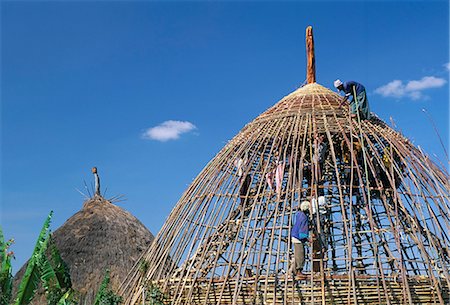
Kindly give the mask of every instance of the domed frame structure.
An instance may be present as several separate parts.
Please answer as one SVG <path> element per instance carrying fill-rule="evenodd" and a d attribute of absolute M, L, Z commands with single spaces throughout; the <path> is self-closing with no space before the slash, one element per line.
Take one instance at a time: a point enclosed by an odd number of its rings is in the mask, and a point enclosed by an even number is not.
<path fill-rule="evenodd" d="M 148 268 L 134 268 L 120 289 L 128 304 L 139 304 L 155 289 L 165 296 L 165 302 L 172 304 L 329 304 L 447 304 L 449 300 L 450 239 L 449 177 L 445 170 L 434 163 L 408 140 L 375 116 L 368 120 L 352 117 L 346 107 L 341 107 L 342 97 L 317 83 L 309 72 L 309 83 L 285 97 L 242 129 L 206 166 L 184 193 L 164 224 L 155 241 L 141 260 Z M 306 276 L 295 276 L 292 271 L 293 259 L 291 233 L 295 215 L 303 201 L 310 202 L 311 243 L 307 248 Z M 314 57 L 311 51 L 307 71 L 314 71 Z M 306 44 L 313 49 L 311 41 Z"/>

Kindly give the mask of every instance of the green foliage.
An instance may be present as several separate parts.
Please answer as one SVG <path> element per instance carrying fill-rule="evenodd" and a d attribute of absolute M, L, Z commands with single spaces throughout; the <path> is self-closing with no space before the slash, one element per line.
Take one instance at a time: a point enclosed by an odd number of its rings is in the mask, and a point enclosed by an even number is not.
<path fill-rule="evenodd" d="M 48 305 L 64 305 L 75 304 L 75 296 L 74 292 L 71 288 L 71 283 L 69 269 L 62 259 L 58 250 L 52 241 L 50 231 L 50 224 L 53 213 L 52 210 L 43 225 L 37 241 L 32 255 L 28 262 L 26 270 L 20 284 L 14 305 L 27 305 L 32 299 L 41 281 L 45 290 L 47 299 Z M 6 305 L 10 302 L 12 287 L 12 279 L 10 257 L 7 250 L 11 243 L 11 241 L 4 243 L 1 228 L 0 229 L 0 264 L 0 276 L 1 292 L 0 305 Z M 50 254 L 47 258 L 47 249 L 50 249 Z"/>
<path fill-rule="evenodd" d="M 47 304 L 50 305 L 75 305 L 77 304 L 77 300 L 76 295 L 74 290 L 70 288 L 63 294 L 62 293 L 63 290 L 52 287 L 49 291 L 45 292 L 47 293 Z"/>
<path fill-rule="evenodd" d="M 145 297 L 145 304 L 148 305 L 164 305 L 166 300 L 165 296 L 160 290 L 157 286 L 150 283 L 147 288 L 146 290 L 147 290 Z"/>
<path fill-rule="evenodd" d="M 70 288 L 65 294 L 61 296 L 61 297 L 58 301 L 57 305 L 74 305 L 78 304 L 75 292 Z"/>
<path fill-rule="evenodd" d="M 52 241 L 51 236 L 49 236 L 50 246 L 50 255 L 43 263 L 41 267 L 41 278 L 46 294 L 48 305 L 57 305 L 66 294 L 66 293 L 71 291 L 71 283 L 69 269 L 61 257 L 59 251 L 56 246 Z M 64 300 L 68 301 L 70 295 Z"/>
<path fill-rule="evenodd" d="M 148 271 L 149 267 L 149 262 L 143 258 L 142 258 L 139 263 L 139 271 L 143 274 L 144 274 Z"/>
<path fill-rule="evenodd" d="M 55 271 L 56 276 L 60 286 L 67 289 L 72 287 L 72 285 L 70 277 L 70 272 L 69 268 L 65 262 L 63 260 L 58 249 L 54 243 L 55 242 L 51 242 L 51 258 L 50 260 L 53 267 Z"/>
<path fill-rule="evenodd" d="M 122 303 L 122 297 L 121 297 L 117 295 L 109 288 L 110 278 L 110 271 L 106 269 L 106 273 L 97 293 L 95 298 L 94 305 L 117 305 Z"/>
<path fill-rule="evenodd" d="M 117 305 L 122 303 L 122 297 L 117 295 L 111 290 L 107 290 L 101 297 L 98 304 L 101 305 Z"/>
<path fill-rule="evenodd" d="M 43 284 L 44 288 L 47 294 L 50 290 L 60 290 L 61 288 L 58 281 L 57 280 L 55 271 L 52 266 L 49 259 L 48 260 L 44 252 L 44 254 L 38 262 L 38 267 L 40 275 L 40 278 Z M 49 241 L 50 240 L 50 236 L 48 236 L 45 242 L 45 251 L 48 247 Z"/>
<path fill-rule="evenodd" d="M 0 305 L 7 305 L 10 300 L 12 292 L 12 280 L 13 282 L 11 261 L 12 253 L 8 253 L 9 248 L 13 242 L 13 240 L 8 240 L 10 241 L 5 242 L 1 226 L 0 227 Z"/>
<path fill-rule="evenodd" d="M 41 267 L 45 272 L 49 272 L 45 263 L 47 260 L 45 255 L 48 244 L 49 237 L 50 233 L 50 228 L 49 230 L 52 214 L 53 216 L 53 211 L 51 211 L 46 220 L 43 226 L 37 241 L 32 255 L 28 262 L 26 270 L 21 282 L 18 290 L 17 297 L 14 304 L 17 305 L 22 305 L 29 304 L 33 297 L 38 287 L 40 281 L 41 271 Z M 44 274 L 47 276 L 47 273 Z"/>
<path fill-rule="evenodd" d="M 61 289 L 59 289 L 55 286 L 51 286 L 51 287 L 46 288 L 46 294 L 47 304 L 50 305 L 54 305 L 58 304 L 61 297 Z"/>
<path fill-rule="evenodd" d="M 100 300 L 106 293 L 110 280 L 110 274 L 109 270 L 106 270 L 106 272 L 101 284 L 95 298 L 94 305 L 98 305 L 100 304 Z"/>

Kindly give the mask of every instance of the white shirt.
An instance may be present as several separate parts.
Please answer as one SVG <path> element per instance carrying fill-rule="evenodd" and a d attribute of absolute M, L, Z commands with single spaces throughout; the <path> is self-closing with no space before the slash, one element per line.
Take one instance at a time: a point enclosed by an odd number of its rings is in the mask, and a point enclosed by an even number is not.
<path fill-rule="evenodd" d="M 325 196 L 319 196 L 317 201 L 316 198 L 312 198 L 311 200 L 312 204 L 312 214 L 315 214 L 318 208 L 320 214 L 326 214 L 326 201 Z M 318 200 L 318 205 L 317 203 Z"/>

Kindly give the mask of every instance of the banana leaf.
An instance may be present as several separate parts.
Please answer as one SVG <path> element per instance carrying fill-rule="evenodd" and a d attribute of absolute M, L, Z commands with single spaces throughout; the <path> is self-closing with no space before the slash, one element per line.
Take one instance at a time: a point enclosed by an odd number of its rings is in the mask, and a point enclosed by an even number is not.
<path fill-rule="evenodd" d="M 58 249 L 55 244 L 52 240 L 50 235 L 51 262 L 51 263 L 55 273 L 56 279 L 58 282 L 60 287 L 64 289 L 68 289 L 72 287 L 72 285 L 70 275 L 70 271 L 67 265 L 63 260 Z"/>
<path fill-rule="evenodd" d="M 42 261 L 40 265 L 41 279 L 46 293 L 48 304 L 58 304 L 63 296 L 70 290 L 72 285 L 71 283 L 69 270 L 66 264 L 62 259 L 58 249 L 57 248 L 50 235 L 48 239 L 48 247 L 50 250 L 50 255 L 46 255 L 42 257 Z"/>
<path fill-rule="evenodd" d="M 38 287 L 40 280 L 40 268 L 43 263 L 43 256 L 45 256 L 46 248 L 48 244 L 49 233 L 49 229 L 52 215 L 53 215 L 53 211 L 51 211 L 46 220 L 43 226 L 37 241 L 32 255 L 28 263 L 26 270 L 19 287 L 16 300 L 15 299 L 14 305 L 24 305 L 29 304 L 33 297 Z"/>
<path fill-rule="evenodd" d="M 4 240 L 4 237 L 3 232 L 1 226 L 0 227 L 0 252 L 1 250 L 0 257 L 0 271 L 3 271 L 5 267 L 4 266 L 5 261 L 6 263 L 7 257 L 7 246 Z"/>
<path fill-rule="evenodd" d="M 11 245 L 11 241 L 5 242 L 1 226 L 0 227 L 0 305 L 7 305 L 11 297 L 12 291 L 12 274 L 11 257 L 7 254 L 9 246 Z"/>
<path fill-rule="evenodd" d="M 54 269 L 50 262 L 44 253 L 40 258 L 38 262 L 38 266 L 40 274 L 40 278 L 43 284 L 44 288 L 46 292 L 49 292 L 52 288 L 61 289 L 61 286 L 60 286 Z M 47 249 L 48 247 L 49 239 L 51 238 L 47 238 L 44 245 L 41 249 Z"/>

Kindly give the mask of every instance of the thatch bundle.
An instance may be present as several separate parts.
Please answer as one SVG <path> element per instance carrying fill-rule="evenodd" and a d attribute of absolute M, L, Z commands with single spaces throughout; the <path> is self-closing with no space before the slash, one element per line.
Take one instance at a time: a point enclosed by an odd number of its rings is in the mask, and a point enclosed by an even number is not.
<path fill-rule="evenodd" d="M 63 259 L 69 267 L 73 288 L 79 292 L 83 303 L 91 304 L 105 273 L 106 268 L 110 270 L 111 282 L 113 290 L 117 288 L 120 283 L 139 258 L 143 252 L 152 242 L 154 237 L 139 220 L 128 212 L 100 196 L 95 196 L 84 203 L 82 209 L 71 217 L 58 229 L 53 234 L 53 240 L 60 252 Z M 32 302 L 36 304 L 46 304 L 44 295 L 40 295 Z M 19 270 L 16 276 L 16 287 L 18 281 L 22 277 L 25 270 L 25 266 Z"/>

